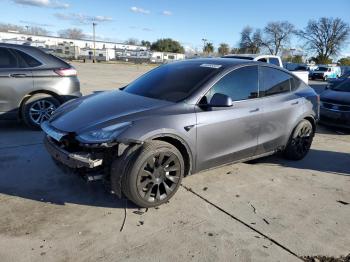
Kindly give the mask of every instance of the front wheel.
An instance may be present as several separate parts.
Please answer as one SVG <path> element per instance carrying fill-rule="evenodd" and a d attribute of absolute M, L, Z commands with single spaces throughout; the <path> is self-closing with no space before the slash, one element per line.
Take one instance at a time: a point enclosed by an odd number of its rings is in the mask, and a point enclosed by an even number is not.
<path fill-rule="evenodd" d="M 176 192 L 181 183 L 185 167 L 183 157 L 177 148 L 170 144 L 162 141 L 152 141 L 147 143 L 146 143 L 128 159 L 127 167 L 123 176 L 122 185 L 122 191 L 132 202 L 141 207 L 152 207 L 160 205 L 168 201 Z"/>
<path fill-rule="evenodd" d="M 297 126 L 294 130 L 292 134 L 284 151 L 284 155 L 287 159 L 294 160 L 300 160 L 304 158 L 307 154 L 308 153 L 312 143 L 315 131 L 313 125 L 307 120 L 302 120 Z"/>

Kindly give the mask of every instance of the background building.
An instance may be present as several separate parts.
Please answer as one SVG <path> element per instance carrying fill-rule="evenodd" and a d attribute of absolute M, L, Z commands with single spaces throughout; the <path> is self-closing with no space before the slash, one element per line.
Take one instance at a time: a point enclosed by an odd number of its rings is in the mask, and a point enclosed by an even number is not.
<path fill-rule="evenodd" d="M 0 32 L 0 42 L 23 45 L 29 45 L 41 48 L 44 48 L 49 52 L 64 59 L 80 59 L 85 61 L 94 59 L 94 41 L 92 40 L 73 39 L 50 36 L 40 36 L 15 32 Z M 97 61 L 104 61 L 119 60 L 140 63 L 165 63 L 177 60 L 185 59 L 185 55 L 176 53 L 158 52 L 150 51 L 146 46 L 126 44 L 122 43 L 103 41 L 95 41 L 95 57 Z"/>
<path fill-rule="evenodd" d="M 17 44 L 24 44 L 26 43 L 35 46 L 42 47 L 57 46 L 61 44 L 67 44 L 67 43 L 80 48 L 93 48 L 94 44 L 93 40 L 85 40 L 64 38 L 60 37 L 48 36 L 39 36 L 27 34 L 22 34 L 14 32 L 0 32 L 0 41 L 3 42 Z M 104 41 L 95 41 L 96 49 L 107 49 L 105 48 L 113 49 L 130 50 L 134 51 L 141 50 L 147 50 L 147 47 L 138 45 L 132 45 L 120 43 Z"/>

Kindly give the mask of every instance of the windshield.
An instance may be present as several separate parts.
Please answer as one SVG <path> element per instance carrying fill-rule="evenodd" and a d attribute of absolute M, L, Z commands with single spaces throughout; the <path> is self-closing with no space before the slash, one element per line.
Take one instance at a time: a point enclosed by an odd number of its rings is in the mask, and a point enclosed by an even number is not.
<path fill-rule="evenodd" d="M 220 71 L 221 71 L 221 65 L 207 64 L 196 62 L 181 62 L 161 66 L 142 76 L 127 86 L 124 90 L 129 93 L 152 98 L 174 102 L 178 102 L 185 99 L 199 87 L 203 83 L 209 78 Z"/>
<path fill-rule="evenodd" d="M 344 81 L 338 84 L 331 87 L 332 90 L 344 92 L 350 92 L 350 81 L 348 80 L 346 81 Z"/>
<path fill-rule="evenodd" d="M 324 72 L 328 70 L 328 68 L 326 67 L 318 67 L 316 71 L 323 71 Z"/>

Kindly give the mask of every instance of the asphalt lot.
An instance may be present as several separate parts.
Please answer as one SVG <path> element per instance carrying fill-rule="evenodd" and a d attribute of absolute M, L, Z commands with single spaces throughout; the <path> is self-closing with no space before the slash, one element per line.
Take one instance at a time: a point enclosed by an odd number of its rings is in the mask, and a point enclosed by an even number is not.
<path fill-rule="evenodd" d="M 23 126 L 14 122 L 0 122 L 0 261 L 215 261 L 299 261 L 300 257 L 314 255 L 340 256 L 350 254 L 350 203 L 350 169 L 350 133 L 340 130 L 319 127 L 310 153 L 304 160 L 297 162 L 287 161 L 276 155 L 253 162 L 231 165 L 194 175 L 183 180 L 183 185 L 169 203 L 156 209 L 138 209 L 127 200 L 119 200 L 105 191 L 103 185 L 98 182 L 88 184 L 79 178 L 60 171 L 54 164 L 44 149 L 42 142 L 43 136 L 41 132 L 30 131 Z M 120 87 L 150 69 L 150 66 L 97 64 L 75 64 L 78 70 L 84 94 Z M 319 92 L 324 88 L 323 82 L 312 82 L 312 86 Z"/>

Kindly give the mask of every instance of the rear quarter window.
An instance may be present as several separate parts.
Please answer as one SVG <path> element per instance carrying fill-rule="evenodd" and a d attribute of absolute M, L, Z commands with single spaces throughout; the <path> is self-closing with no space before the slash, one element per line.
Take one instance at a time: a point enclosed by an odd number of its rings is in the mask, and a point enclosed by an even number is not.
<path fill-rule="evenodd" d="M 21 67 L 31 67 L 29 68 L 37 67 L 43 64 L 36 59 L 30 55 L 26 53 L 19 50 L 15 50 L 15 51 L 18 55 L 24 62 L 25 63 L 21 63 Z"/>

